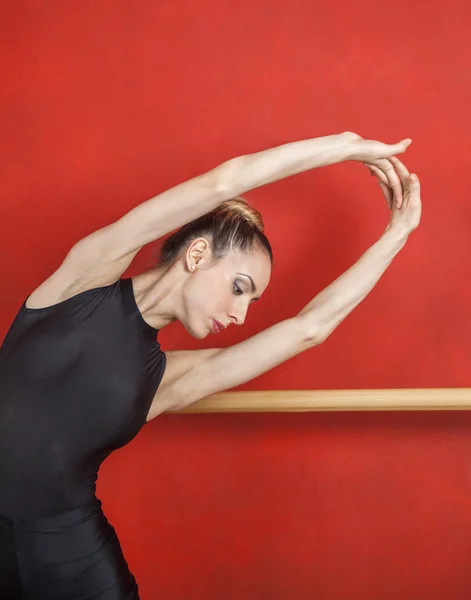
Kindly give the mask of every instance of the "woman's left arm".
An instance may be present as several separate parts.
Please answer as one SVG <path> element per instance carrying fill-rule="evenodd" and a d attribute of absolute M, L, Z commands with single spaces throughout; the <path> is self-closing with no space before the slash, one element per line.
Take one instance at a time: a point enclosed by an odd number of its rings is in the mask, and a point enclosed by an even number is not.
<path fill-rule="evenodd" d="M 401 208 L 394 207 L 389 225 L 381 237 L 353 266 L 319 294 L 295 317 L 281 322 L 246 340 L 231 347 L 214 351 L 205 361 L 200 361 L 184 375 L 173 382 L 168 397 L 172 398 L 171 409 L 177 410 L 207 396 L 242 384 L 275 367 L 298 354 L 323 342 L 374 287 L 394 258 L 404 246 L 410 233 L 418 226 L 421 214 L 420 185 L 417 176 L 410 176 L 401 164 L 395 166 L 402 178 L 404 194 L 404 202 Z"/>

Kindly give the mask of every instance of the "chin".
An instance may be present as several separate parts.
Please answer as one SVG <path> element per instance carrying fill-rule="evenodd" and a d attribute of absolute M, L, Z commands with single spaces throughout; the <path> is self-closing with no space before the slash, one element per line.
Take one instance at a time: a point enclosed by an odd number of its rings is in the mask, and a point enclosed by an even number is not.
<path fill-rule="evenodd" d="M 208 332 L 199 332 L 187 330 L 193 338 L 197 339 L 199 340 L 204 339 L 208 336 Z"/>
<path fill-rule="evenodd" d="M 186 330 L 193 338 L 198 339 L 202 339 L 206 338 L 209 334 L 209 330 L 192 326 L 190 323 L 185 323 L 181 322 Z"/>

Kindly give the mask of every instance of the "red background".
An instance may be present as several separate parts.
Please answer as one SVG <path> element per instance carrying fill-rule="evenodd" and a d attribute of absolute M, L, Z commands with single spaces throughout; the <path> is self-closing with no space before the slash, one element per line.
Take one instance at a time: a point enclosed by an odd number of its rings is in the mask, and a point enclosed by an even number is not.
<path fill-rule="evenodd" d="M 403 160 L 423 180 L 423 223 L 370 296 L 325 343 L 248 384 L 241 389 L 314 389 L 470 386 L 471 293 L 470 118 L 470 8 L 463 0 L 417 4 L 399 0 L 391 6 L 375 2 L 180 0 L 21 1 L 0 3 L 1 218 L 0 255 L 2 278 L 0 329 L 3 337 L 23 299 L 59 265 L 69 248 L 81 237 L 113 221 L 144 200 L 231 157 L 293 140 L 349 130 L 390 143 L 409 136 L 415 141 Z M 147 425 L 135 441 L 104 463 L 98 491 L 139 582 L 143 599 L 297 599 L 468 600 L 471 595 L 471 419 L 468 413 L 165 415 Z M 296 312 L 360 256 L 380 235 L 389 219 L 380 190 L 361 165 L 348 163 L 306 173 L 249 193 L 247 198 L 262 211 L 276 256 L 272 282 L 262 301 L 251 309 L 245 327 L 225 334 L 220 344 L 232 344 Z M 174 325 L 160 335 L 164 349 L 204 347 Z M 155 248 L 150 246 L 139 255 L 128 275 L 151 266 Z"/>

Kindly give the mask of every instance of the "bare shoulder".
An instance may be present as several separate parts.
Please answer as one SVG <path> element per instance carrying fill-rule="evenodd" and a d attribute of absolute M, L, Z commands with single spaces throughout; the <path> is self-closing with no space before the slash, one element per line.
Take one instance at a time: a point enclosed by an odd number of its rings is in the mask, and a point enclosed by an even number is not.
<path fill-rule="evenodd" d="M 113 246 L 112 241 L 114 237 L 112 225 L 85 237 L 72 247 L 59 267 L 29 295 L 27 302 L 27 308 L 44 308 L 68 299 L 81 292 L 98 287 L 110 285 L 118 280 L 131 263 L 140 248 L 124 255 L 119 250 L 119 244 Z"/>

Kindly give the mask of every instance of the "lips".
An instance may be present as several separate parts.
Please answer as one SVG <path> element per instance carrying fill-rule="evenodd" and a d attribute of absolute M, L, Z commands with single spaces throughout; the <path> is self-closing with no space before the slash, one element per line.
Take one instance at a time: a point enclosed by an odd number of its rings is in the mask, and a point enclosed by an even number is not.
<path fill-rule="evenodd" d="M 225 329 L 225 326 L 217 320 L 213 319 L 213 332 L 217 334 L 218 333 L 224 329 Z"/>

